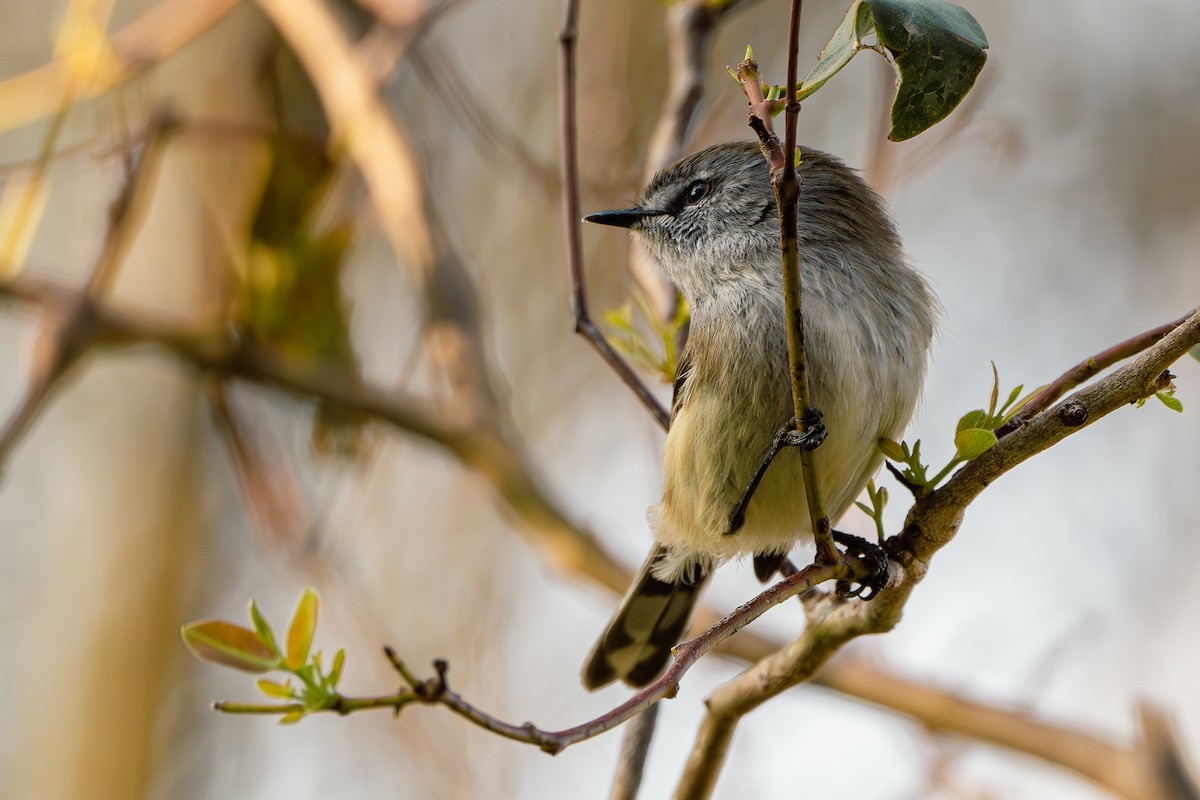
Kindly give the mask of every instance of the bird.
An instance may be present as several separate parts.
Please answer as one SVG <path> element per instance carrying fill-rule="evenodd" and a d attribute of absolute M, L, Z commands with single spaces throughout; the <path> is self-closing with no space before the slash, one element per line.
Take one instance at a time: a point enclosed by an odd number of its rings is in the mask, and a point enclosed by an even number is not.
<path fill-rule="evenodd" d="M 795 545 L 812 537 L 799 453 L 789 446 L 778 454 L 755 491 L 736 530 L 730 516 L 775 436 L 793 417 L 778 214 L 768 166 L 756 142 L 730 142 L 702 149 L 655 174 L 633 207 L 589 214 L 584 221 L 625 228 L 640 237 L 690 306 L 689 332 L 675 371 L 669 426 L 662 454 L 663 482 L 662 500 L 646 513 L 654 542 L 631 587 L 584 662 L 581 678 L 592 691 L 617 680 L 639 688 L 661 675 L 686 628 L 700 590 L 717 565 L 752 555 L 763 580 Z M 821 413 L 828 439 L 813 452 L 816 477 L 831 520 L 838 521 L 883 462 L 879 439 L 900 440 L 919 400 L 939 306 L 926 280 L 908 261 L 883 201 L 857 173 L 835 157 L 815 149 L 799 147 L 798 245 L 811 403 Z"/>

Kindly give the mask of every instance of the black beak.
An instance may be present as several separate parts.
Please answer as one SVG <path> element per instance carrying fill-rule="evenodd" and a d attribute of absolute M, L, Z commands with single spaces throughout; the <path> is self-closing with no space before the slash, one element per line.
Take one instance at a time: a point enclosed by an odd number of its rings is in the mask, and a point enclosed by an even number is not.
<path fill-rule="evenodd" d="M 582 219 L 586 222 L 628 228 L 632 227 L 647 217 L 667 215 L 669 212 L 657 209 L 649 209 L 638 206 L 626 209 L 605 211 L 589 214 Z"/>

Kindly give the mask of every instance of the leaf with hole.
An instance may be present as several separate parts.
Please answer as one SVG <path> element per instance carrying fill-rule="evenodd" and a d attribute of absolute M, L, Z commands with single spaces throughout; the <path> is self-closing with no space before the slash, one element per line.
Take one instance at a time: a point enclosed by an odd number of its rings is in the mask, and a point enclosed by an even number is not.
<path fill-rule="evenodd" d="M 893 57 L 899 76 L 899 85 L 892 107 L 889 140 L 902 141 L 917 135 L 948 116 L 972 88 L 986 60 L 987 38 L 974 17 L 963 8 L 943 0 L 869 0 L 876 32 L 880 43 Z"/>

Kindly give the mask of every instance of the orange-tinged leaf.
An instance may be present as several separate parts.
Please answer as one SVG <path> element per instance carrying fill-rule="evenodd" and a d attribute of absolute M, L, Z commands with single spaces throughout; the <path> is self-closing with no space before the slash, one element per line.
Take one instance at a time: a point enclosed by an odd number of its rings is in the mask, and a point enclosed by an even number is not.
<path fill-rule="evenodd" d="M 291 669 L 300 669 L 307 661 L 317 621 L 318 597 L 313 589 L 307 587 L 298 604 L 287 633 L 287 649 L 286 666 Z"/>
<path fill-rule="evenodd" d="M 278 659 L 259 639 L 255 632 L 220 620 L 203 620 L 184 625 L 181 630 L 182 637 L 189 650 L 200 660 L 223 665 L 250 672 L 266 672 L 278 666 Z"/>

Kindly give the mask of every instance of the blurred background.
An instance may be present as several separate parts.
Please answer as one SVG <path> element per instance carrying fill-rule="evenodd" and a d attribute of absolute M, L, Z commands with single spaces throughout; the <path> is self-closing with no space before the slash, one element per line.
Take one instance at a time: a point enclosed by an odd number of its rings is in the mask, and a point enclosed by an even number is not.
<path fill-rule="evenodd" d="M 0 678 L 9 698 L 0 722 L 0 798 L 606 798 L 621 734 L 611 733 L 554 757 L 492 736 L 437 708 L 307 718 L 296 726 L 211 712 L 213 699 L 254 699 L 250 677 L 191 659 L 178 638 L 181 623 L 210 615 L 243 622 L 250 597 L 280 629 L 306 584 L 322 594 L 318 648 L 347 648 L 346 692 L 384 694 L 396 683 L 378 648 L 389 642 L 422 675 L 433 657 L 449 659 L 451 686 L 501 718 L 559 729 L 616 706 L 627 690 L 582 691 L 576 671 L 615 602 L 611 593 L 558 569 L 520 535 L 523 526 L 488 483 L 441 447 L 295 395 L 202 372 L 152 346 L 91 351 L 39 400 L 26 402 L 49 367 L 47 315 L 11 302 L 0 316 L 0 397 L 9 414 L 35 414 L 0 450 Z M 375 76 L 419 168 L 413 177 L 443 252 L 457 257 L 454 286 L 440 289 L 386 239 L 355 169 L 326 150 L 327 123 L 306 76 L 257 5 L 209 0 L 0 0 L 0 259 L 6 280 L 31 276 L 74 287 L 90 282 L 111 306 L 194 330 L 237 324 L 252 339 L 445 408 L 462 400 L 454 347 L 436 323 L 449 319 L 477 333 L 497 424 L 557 508 L 631 568 L 646 552 L 645 508 L 658 499 L 661 429 L 573 330 L 559 198 L 556 64 L 560 1 L 359 2 L 331 4 Z M 883 60 L 865 52 L 803 107 L 800 139 L 858 166 L 888 199 L 909 254 L 939 292 L 944 310 L 922 407 L 908 434 L 937 466 L 952 456 L 954 421 L 987 402 L 995 361 L 1002 389 L 1043 384 L 1090 354 L 1189 311 L 1200 297 L 1200 51 L 1192 45 L 1200 7 L 1190 0 L 1108 4 L 963 1 L 989 35 L 991 56 L 972 97 L 941 127 L 902 145 L 882 141 L 893 76 Z M 1154 402 L 1116 414 L 1013 471 L 981 496 L 890 634 L 852 643 L 845 655 L 945 691 L 1130 744 L 1143 701 L 1165 711 L 1193 764 L 1200 756 L 1196 563 L 1200 562 L 1200 363 L 1185 359 L 1175 368 L 1183 415 Z M 717 788 L 717 797 L 1090 798 L 1106 796 L 1086 781 L 1037 759 L 929 732 L 917 722 L 823 689 L 798 687 L 743 720 Z M 624 206 L 636 197 L 668 84 L 668 3 L 584 0 L 579 27 L 579 143 L 584 211 Z M 751 43 L 768 79 L 783 81 L 786 1 L 757 0 L 721 20 L 704 73 L 705 97 L 684 150 L 749 136 L 741 90 L 724 74 Z M 709 692 L 744 665 L 712 656 L 693 669 L 663 713 L 641 796 L 666 797 L 677 779 Z M 633 269 L 653 272 L 619 232 L 584 230 L 587 279 L 596 316 L 627 301 Z M 847 4 L 810 0 L 803 9 L 802 64 L 812 63 Z M 747 564 L 724 568 L 708 596 L 724 612 L 757 591 Z M 783 605 L 753 627 L 784 642 L 802 628 L 801 609 Z M 86 81 L 115 83 L 107 48 L 120 45 L 129 79 L 93 98 Z M 903 522 L 905 492 L 889 480 L 889 531 Z M 112 217 L 111 203 L 133 185 L 129 212 Z M 854 512 L 841 527 L 866 533 L 872 523 Z M 61 81 L 37 70 L 54 61 L 68 66 Z"/>

